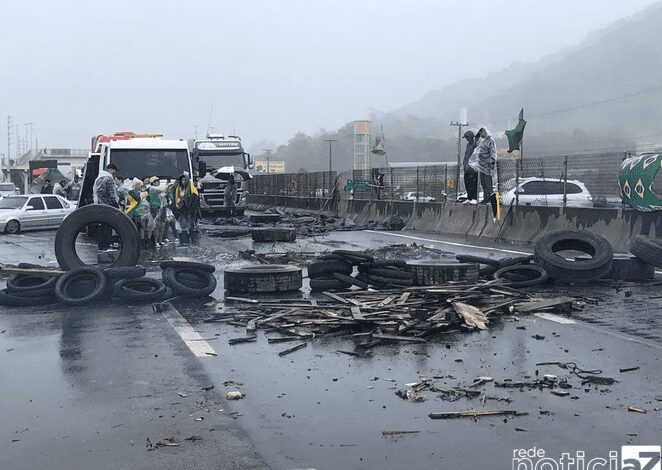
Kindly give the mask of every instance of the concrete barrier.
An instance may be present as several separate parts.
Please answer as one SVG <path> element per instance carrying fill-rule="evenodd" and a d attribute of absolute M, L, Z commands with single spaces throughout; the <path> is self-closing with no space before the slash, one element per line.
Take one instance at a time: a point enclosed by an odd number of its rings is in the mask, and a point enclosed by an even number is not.
<path fill-rule="evenodd" d="M 541 207 L 525 206 L 502 208 L 503 216 L 501 221 L 493 221 L 491 206 L 448 203 L 418 203 L 399 201 L 344 200 L 287 196 L 248 195 L 248 208 L 262 210 L 274 207 L 319 212 L 352 218 L 358 223 L 365 223 L 371 220 L 382 221 L 392 215 L 400 217 L 406 222 L 406 230 L 454 235 L 469 239 L 480 239 L 520 245 L 531 245 L 541 233 L 558 229 L 587 230 L 597 233 L 608 239 L 616 251 L 622 252 L 627 251 L 631 239 L 635 236 L 641 234 L 662 239 L 662 214 L 654 212 L 644 213 L 628 209 L 582 208 Z"/>

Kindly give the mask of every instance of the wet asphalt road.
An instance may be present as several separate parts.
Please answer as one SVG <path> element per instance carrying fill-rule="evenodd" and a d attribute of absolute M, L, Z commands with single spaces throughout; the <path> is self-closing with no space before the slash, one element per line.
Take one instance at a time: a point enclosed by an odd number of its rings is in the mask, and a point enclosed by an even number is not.
<path fill-rule="evenodd" d="M 244 335 L 243 329 L 219 323 L 203 323 L 210 309 L 176 300 L 170 312 L 154 314 L 149 307 L 97 305 L 92 308 L 27 308 L 16 312 L 0 311 L 0 397 L 0 468 L 278 468 L 352 469 L 357 468 L 510 468 L 513 449 L 539 446 L 552 455 L 584 449 L 588 455 L 602 456 L 624 444 L 659 444 L 662 439 L 660 368 L 662 337 L 659 318 L 660 300 L 647 298 L 659 294 L 659 287 L 546 287 L 547 294 L 570 292 L 600 298 L 600 303 L 573 317 L 574 323 L 563 324 L 533 316 L 509 319 L 491 325 L 488 332 L 456 334 L 431 344 L 376 347 L 372 359 L 352 358 L 336 351 L 353 347 L 350 339 L 322 340 L 283 358 L 276 354 L 287 346 L 267 343 L 261 332 L 256 343 L 229 346 L 226 339 Z M 287 244 L 253 246 L 249 237 L 235 240 L 204 239 L 201 247 L 180 250 L 176 253 L 212 260 L 221 267 L 245 264 L 236 253 L 249 247 L 263 252 L 316 251 L 339 248 L 369 248 L 396 243 L 422 243 L 438 251 L 417 249 L 413 255 L 443 257 L 442 251 L 477 253 L 479 248 L 442 243 L 439 236 L 412 234 L 426 240 L 402 238 L 405 233 L 340 232 Z M 573 387 L 569 397 L 557 397 L 546 390 L 510 390 L 488 384 L 480 388 L 487 395 L 508 401 L 442 400 L 437 393 L 425 392 L 426 401 L 417 404 L 397 398 L 395 390 L 425 375 L 439 388 L 468 385 L 479 376 L 532 381 L 537 373 L 567 377 Z M 0 260 L 52 262 L 51 232 L 0 237 Z M 528 416 L 430 421 L 427 413 L 485 407 L 518 410 Z M 167 320 L 181 314 L 217 355 L 196 357 Z M 540 362 L 575 362 L 583 369 L 603 369 L 603 375 L 619 380 L 612 385 L 583 385 L 577 376 L 557 366 L 535 366 Z M 148 451 L 145 443 L 172 437 L 181 445 Z M 225 401 L 224 392 L 241 389 L 247 398 L 234 402 Z M 382 431 L 418 431 L 413 434 L 383 436 Z M 647 414 L 628 412 L 629 405 L 643 406 Z M 632 372 L 620 373 L 619 368 L 640 367 Z M 391 250 L 389 256 L 402 256 L 402 251 Z M 215 296 L 223 298 L 221 286 Z"/>

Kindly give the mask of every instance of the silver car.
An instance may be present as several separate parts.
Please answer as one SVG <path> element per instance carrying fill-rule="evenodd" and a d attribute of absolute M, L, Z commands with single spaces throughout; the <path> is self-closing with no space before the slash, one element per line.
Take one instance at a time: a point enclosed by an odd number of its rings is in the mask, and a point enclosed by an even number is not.
<path fill-rule="evenodd" d="M 57 228 L 66 216 L 75 210 L 75 207 L 62 197 L 55 195 L 21 195 L 19 196 L 9 196 L 0 200 L 0 232 L 13 234 L 25 230 L 35 230 Z"/>

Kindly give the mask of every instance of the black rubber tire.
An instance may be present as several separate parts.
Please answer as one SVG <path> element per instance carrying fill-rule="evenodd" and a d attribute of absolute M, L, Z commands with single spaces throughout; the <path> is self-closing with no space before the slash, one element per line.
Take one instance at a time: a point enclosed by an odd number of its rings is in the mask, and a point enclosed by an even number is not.
<path fill-rule="evenodd" d="M 162 278 L 164 283 L 172 289 L 173 293 L 188 297 L 207 297 L 217 288 L 217 281 L 213 273 L 198 270 L 189 268 L 167 268 L 162 271 Z"/>
<path fill-rule="evenodd" d="M 166 287 L 164 283 L 156 279 L 143 277 L 139 278 L 133 278 L 121 279 L 114 284 L 113 291 L 113 296 L 124 301 L 141 302 L 150 302 L 162 299 L 166 291 Z"/>
<path fill-rule="evenodd" d="M 329 278 L 333 273 L 352 274 L 353 268 L 351 264 L 343 260 L 328 260 L 326 261 L 314 262 L 309 265 L 307 270 L 309 278 Z"/>
<path fill-rule="evenodd" d="M 237 293 L 265 293 L 282 292 L 298 290 L 302 287 L 302 271 L 299 267 L 288 265 L 253 265 L 243 267 L 226 269 L 224 275 L 224 286 L 226 291 Z"/>
<path fill-rule="evenodd" d="M 543 268 L 551 279 L 569 282 L 585 282 L 603 277 L 610 271 L 613 254 L 613 249 L 609 242 L 604 238 L 592 232 L 582 231 L 557 230 L 543 234 L 535 243 L 535 264 Z M 556 253 L 565 250 L 573 250 L 589 254 L 593 258 L 585 261 L 568 260 Z"/>
<path fill-rule="evenodd" d="M 427 261 L 412 261 L 407 263 L 413 276 L 414 284 L 422 286 L 425 285 L 436 285 L 451 282 L 477 282 L 480 276 L 480 265 L 477 263 L 462 263 Z"/>
<path fill-rule="evenodd" d="M 368 283 L 362 280 L 358 279 L 354 277 L 339 273 L 335 272 L 337 273 L 333 273 L 333 277 L 338 280 L 357 287 L 364 290 L 368 289 L 369 285 Z"/>
<path fill-rule="evenodd" d="M 38 296 L 22 297 L 11 294 L 7 289 L 0 290 L 0 305 L 17 307 L 28 306 L 34 306 L 49 305 L 55 303 L 57 300 L 54 294 L 46 296 Z"/>
<path fill-rule="evenodd" d="M 120 253 L 112 264 L 111 267 L 128 266 L 134 266 L 139 259 L 141 248 L 138 230 L 132 221 L 122 211 L 106 205 L 92 204 L 76 210 L 67 216 L 58 229 L 55 239 L 55 255 L 60 266 L 66 270 L 70 270 L 86 266 L 79 257 L 75 250 L 76 239 L 78 235 L 87 225 L 97 223 L 104 223 L 111 226 L 119 236 L 121 245 Z"/>
<path fill-rule="evenodd" d="M 322 291 L 339 290 L 346 290 L 352 285 L 340 280 L 333 278 L 316 278 L 309 280 L 309 284 L 312 291 L 318 292 Z"/>
<path fill-rule="evenodd" d="M 184 268 L 211 273 L 215 272 L 216 267 L 212 264 L 190 261 L 186 261 L 168 260 L 160 263 L 161 269 L 172 268 Z"/>
<path fill-rule="evenodd" d="M 69 271 L 59 277 L 55 287 L 55 294 L 60 301 L 69 305 L 84 305 L 101 297 L 105 290 L 108 282 L 102 270 L 90 266 Z"/>
<path fill-rule="evenodd" d="M 407 271 L 397 270 L 399 269 L 376 268 L 372 268 L 366 273 L 372 276 L 377 276 L 392 279 L 412 279 L 412 273 Z"/>
<path fill-rule="evenodd" d="M 662 268 L 662 239 L 651 238 L 642 235 L 638 235 L 631 242 L 630 252 L 638 258 L 646 263 Z"/>
<path fill-rule="evenodd" d="M 8 293 L 16 297 L 28 298 L 33 297 L 55 297 L 55 286 L 44 288 L 38 288 L 30 290 L 24 291 L 11 291 L 7 289 Z"/>
<path fill-rule="evenodd" d="M 611 268 L 609 272 L 604 278 L 609 279 L 634 282 L 641 281 L 653 280 L 655 276 L 655 266 L 645 262 L 635 256 L 626 254 L 615 254 L 613 258 Z"/>
<path fill-rule="evenodd" d="M 291 228 L 260 228 L 258 229 L 253 229 L 251 233 L 252 240 L 255 242 L 292 242 L 296 240 L 296 230 Z"/>
<path fill-rule="evenodd" d="M 165 289 L 162 298 L 158 300 L 165 301 L 171 299 L 172 299 L 179 296 L 175 294 L 174 294 L 173 290 L 168 286 L 166 284 Z"/>
<path fill-rule="evenodd" d="M 458 254 L 454 257 L 461 263 L 475 263 L 497 267 L 499 267 L 500 262 L 498 259 L 490 258 L 480 256 L 470 255 Z"/>
<path fill-rule="evenodd" d="M 493 275 L 497 270 L 498 269 L 494 266 L 489 265 L 485 265 L 481 267 L 480 268 L 479 273 L 479 277 L 482 278 L 489 278 L 491 279 Z"/>
<path fill-rule="evenodd" d="M 7 281 L 6 287 L 10 293 L 27 292 L 33 292 L 36 290 L 53 290 L 59 276 L 54 276 L 34 273 L 36 274 L 19 274 L 11 276 Z M 35 295 L 39 295 L 36 292 Z"/>
<path fill-rule="evenodd" d="M 18 263 L 17 267 L 23 269 L 49 269 L 49 267 L 41 265 L 30 263 L 20 262 L 22 263 Z"/>
<path fill-rule="evenodd" d="M 544 269 L 538 266 L 529 264 L 520 264 L 501 268 L 494 273 L 493 278 L 509 281 L 509 285 L 514 288 L 525 287 L 542 284 L 548 281 L 548 275 Z M 514 278 L 510 275 L 515 275 L 518 277 Z"/>
<path fill-rule="evenodd" d="M 206 235 L 211 238 L 235 238 L 243 236 L 250 235 L 251 233 L 251 229 L 229 229 L 215 230 L 205 231 Z"/>
<path fill-rule="evenodd" d="M 254 223 L 275 223 L 281 220 L 281 214 L 250 214 L 249 217 L 249 222 Z"/>
<path fill-rule="evenodd" d="M 5 226 L 5 233 L 10 234 L 16 234 L 20 233 L 21 229 L 20 222 L 16 220 L 9 220 Z"/>
<path fill-rule="evenodd" d="M 406 261 L 402 260 L 375 260 L 371 262 L 364 262 L 358 265 L 359 272 L 366 272 L 371 269 L 376 268 L 388 268 L 403 269 L 407 269 L 407 265 Z"/>
<path fill-rule="evenodd" d="M 146 274 L 146 269 L 142 267 L 136 266 L 129 266 L 125 267 L 107 268 L 103 270 L 106 277 L 109 281 L 123 279 L 130 279 L 142 277 Z"/>

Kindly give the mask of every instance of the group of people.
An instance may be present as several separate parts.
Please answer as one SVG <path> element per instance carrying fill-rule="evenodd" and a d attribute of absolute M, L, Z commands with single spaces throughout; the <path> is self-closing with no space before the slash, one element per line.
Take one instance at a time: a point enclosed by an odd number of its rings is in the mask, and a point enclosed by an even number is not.
<path fill-rule="evenodd" d="M 463 136 L 467 141 L 463 163 L 464 171 L 464 179 L 467 196 L 465 203 L 475 204 L 479 203 L 478 199 L 479 193 L 479 184 L 483 190 L 483 197 L 480 203 L 486 204 L 491 202 L 495 199 L 492 175 L 495 167 L 497 155 L 496 144 L 489 132 L 487 128 L 483 127 L 475 134 L 472 130 L 467 130 Z"/>
<path fill-rule="evenodd" d="M 179 176 L 175 182 L 163 189 L 159 176 L 154 176 L 142 180 L 138 178 L 126 179 L 120 177 L 116 165 L 111 163 L 106 166 L 105 170 L 100 171 L 95 181 L 93 191 L 95 203 L 108 205 L 122 210 L 134 223 L 138 229 L 144 247 L 150 249 L 162 246 L 168 241 L 168 235 L 171 230 L 175 239 L 179 238 L 181 246 L 190 243 L 199 212 L 199 197 L 197 189 L 186 172 Z M 106 249 L 110 248 L 112 233 L 108 233 L 109 227 L 103 229 L 104 233 L 99 233 L 99 249 Z"/>
<path fill-rule="evenodd" d="M 65 179 L 59 181 L 52 185 L 50 179 L 45 179 L 40 191 L 41 194 L 54 194 L 72 201 L 77 201 L 81 190 L 80 177 L 76 174 L 75 174 L 72 181 L 70 182 Z"/>

